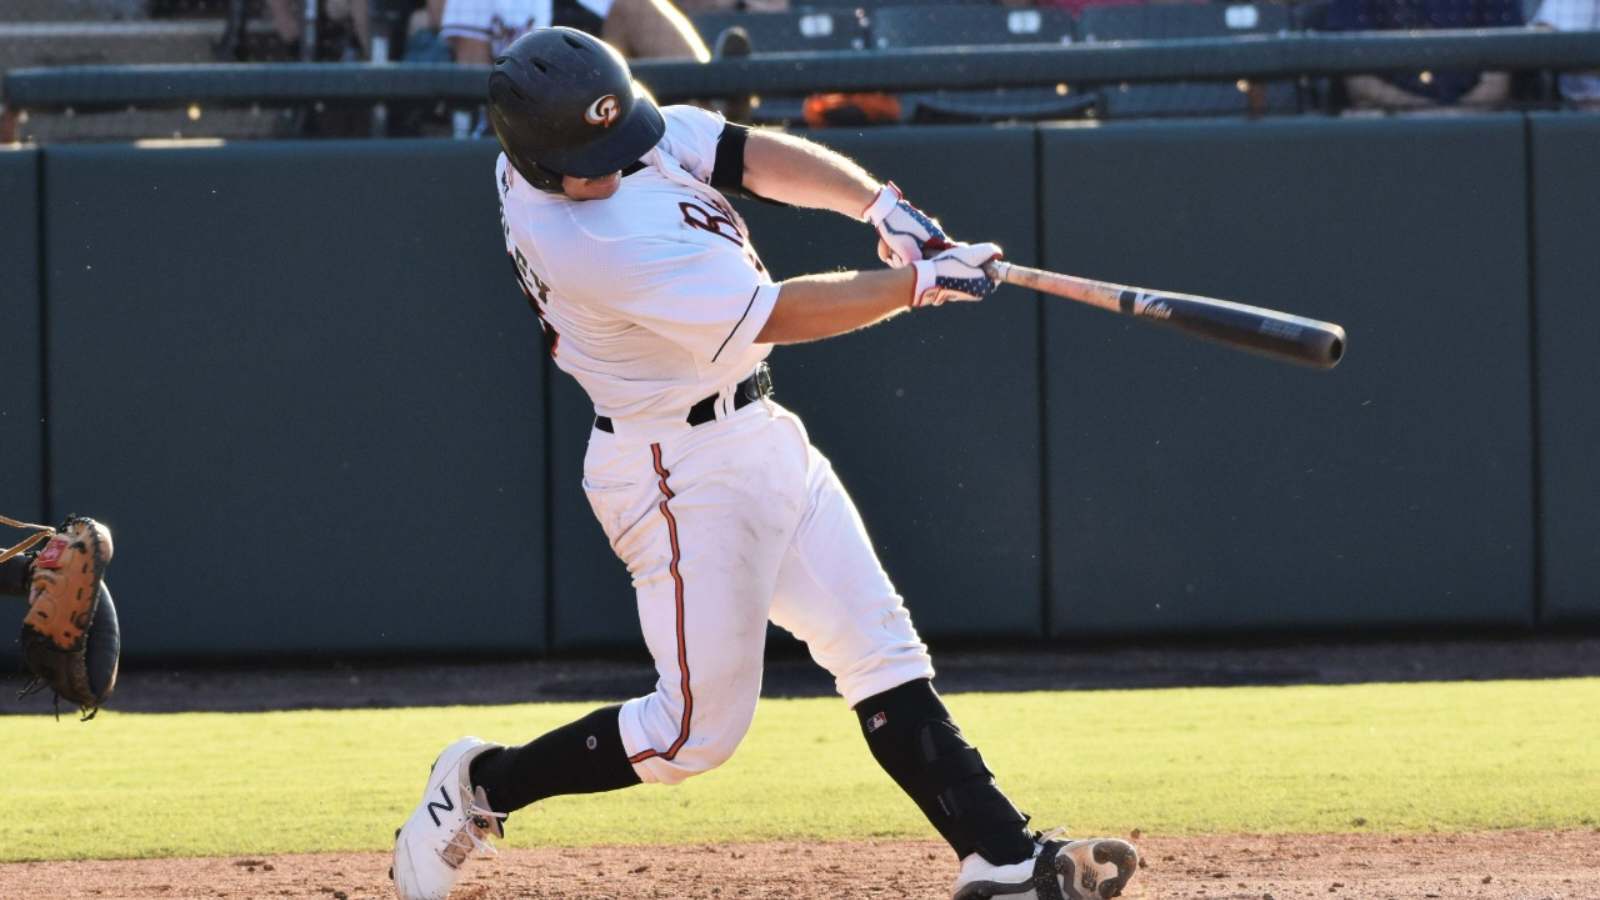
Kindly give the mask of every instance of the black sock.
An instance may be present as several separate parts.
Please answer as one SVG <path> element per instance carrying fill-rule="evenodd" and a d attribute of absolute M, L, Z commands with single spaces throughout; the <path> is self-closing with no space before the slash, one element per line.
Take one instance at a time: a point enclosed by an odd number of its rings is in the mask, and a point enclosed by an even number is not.
<path fill-rule="evenodd" d="M 1035 843 L 1026 829 L 1027 820 L 1000 791 L 975 748 L 967 743 L 927 679 L 918 679 L 861 701 L 855 708 L 871 752 L 883 768 L 912 799 L 960 859 L 976 851 L 992 864 L 1005 865 L 1032 858 Z"/>
<path fill-rule="evenodd" d="M 471 782 L 487 792 L 490 808 L 497 812 L 510 813 L 550 796 L 611 791 L 641 783 L 623 749 L 619 723 L 620 705 L 599 709 L 585 717 L 547 733 L 522 746 L 490 749 L 473 760 L 470 771 Z"/>
<path fill-rule="evenodd" d="M 0 595 L 27 596 L 30 590 L 32 566 L 32 555 L 28 554 L 15 557 L 0 564 Z"/>

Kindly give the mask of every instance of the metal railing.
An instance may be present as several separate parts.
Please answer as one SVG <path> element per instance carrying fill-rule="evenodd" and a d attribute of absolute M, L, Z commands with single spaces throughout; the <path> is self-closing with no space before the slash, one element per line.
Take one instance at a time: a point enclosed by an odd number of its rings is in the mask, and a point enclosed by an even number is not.
<path fill-rule="evenodd" d="M 818 91 L 888 91 L 1188 81 L 1227 81 L 1447 69 L 1567 71 L 1600 68 L 1600 32 L 1550 32 L 1523 28 L 1399 33 L 1293 33 L 1265 36 L 1101 43 L 1064 46 L 979 46 L 923 49 L 771 54 L 708 63 L 644 60 L 633 65 L 636 76 L 663 102 L 757 94 L 805 94 Z M 467 107 L 483 101 L 486 66 L 311 63 L 100 66 L 14 70 L 4 83 L 5 104 L 15 109 L 112 109 L 140 106 L 227 105 L 431 101 Z"/>

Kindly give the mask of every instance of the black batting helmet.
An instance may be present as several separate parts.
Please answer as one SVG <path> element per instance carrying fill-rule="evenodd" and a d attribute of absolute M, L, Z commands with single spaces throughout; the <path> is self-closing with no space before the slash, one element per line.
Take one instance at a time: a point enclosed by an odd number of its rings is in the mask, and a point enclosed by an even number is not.
<path fill-rule="evenodd" d="M 518 38 L 495 60 L 488 87 L 490 122 L 509 161 L 519 174 L 540 190 L 560 193 L 563 174 L 588 179 L 623 170 L 656 145 L 665 130 L 661 113 L 646 91 L 633 80 L 627 64 L 615 49 L 589 34 L 567 27 L 539 28 Z"/>

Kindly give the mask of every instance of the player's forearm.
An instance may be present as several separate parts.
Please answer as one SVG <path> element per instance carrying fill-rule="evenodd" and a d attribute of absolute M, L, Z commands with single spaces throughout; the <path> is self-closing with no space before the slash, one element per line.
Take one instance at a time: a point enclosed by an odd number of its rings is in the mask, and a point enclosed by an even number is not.
<path fill-rule="evenodd" d="M 771 315 L 755 340 L 759 343 L 786 344 L 818 340 L 858 330 L 888 318 L 909 307 L 916 276 L 914 269 L 816 274 L 784 281 Z"/>
<path fill-rule="evenodd" d="M 745 147 L 743 185 L 758 196 L 795 206 L 830 210 L 857 219 L 878 194 L 879 182 L 853 161 L 821 145 L 772 130 L 758 129 L 751 131 Z"/>

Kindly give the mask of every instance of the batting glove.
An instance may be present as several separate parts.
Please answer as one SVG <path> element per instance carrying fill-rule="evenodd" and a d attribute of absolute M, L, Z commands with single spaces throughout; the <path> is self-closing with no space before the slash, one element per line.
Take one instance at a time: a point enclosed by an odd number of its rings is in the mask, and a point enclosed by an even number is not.
<path fill-rule="evenodd" d="M 990 262 L 1003 256 L 1001 248 L 992 242 L 952 247 L 929 259 L 915 262 L 916 279 L 911 303 L 911 307 L 936 306 L 948 301 L 977 301 L 995 290 L 999 284 L 983 267 Z"/>
<path fill-rule="evenodd" d="M 883 262 L 894 268 L 900 268 L 920 260 L 927 259 L 953 245 L 937 221 L 906 201 L 898 187 L 891 182 L 886 182 L 881 188 L 873 202 L 863 213 L 862 219 L 874 225 L 879 234 L 878 255 Z"/>

